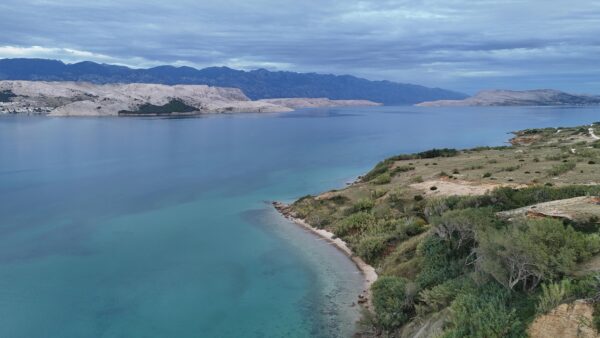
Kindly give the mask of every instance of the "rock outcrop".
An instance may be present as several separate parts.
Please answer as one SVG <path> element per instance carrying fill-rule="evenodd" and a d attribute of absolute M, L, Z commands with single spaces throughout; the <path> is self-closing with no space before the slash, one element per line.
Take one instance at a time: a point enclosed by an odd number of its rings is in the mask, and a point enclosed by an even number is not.
<path fill-rule="evenodd" d="M 263 99 L 258 102 L 264 102 L 287 107 L 292 109 L 303 108 L 334 107 L 355 106 L 379 106 L 382 104 L 367 100 L 333 100 L 326 98 L 280 98 L 278 99 Z"/>
<path fill-rule="evenodd" d="M 0 90 L 3 94 L 3 99 L 0 103 L 0 113 L 28 113 L 47 114 L 53 116 L 118 116 L 119 114 L 162 115 L 245 112 L 285 112 L 293 109 L 267 102 L 251 101 L 240 89 L 230 88 L 212 87 L 204 85 L 179 85 L 171 86 L 155 84 L 111 84 L 99 85 L 81 82 L 49 82 L 27 81 L 0 81 Z M 158 107 L 155 114 L 149 109 L 139 109 L 143 107 Z"/>
<path fill-rule="evenodd" d="M 418 106 L 432 107 L 441 106 L 549 106 L 572 105 L 600 105 L 600 96 L 582 95 L 569 94 L 561 91 L 546 89 L 540 90 L 515 91 L 507 90 L 494 90 L 482 91 L 471 97 L 461 100 L 442 100 L 423 102 L 416 105 Z"/>
<path fill-rule="evenodd" d="M 578 300 L 570 304 L 561 304 L 549 313 L 536 318 L 529 328 L 528 333 L 531 338 L 565 337 L 599 338 L 600 334 L 594 329 L 592 324 L 593 308 L 590 304 L 582 300 Z"/>

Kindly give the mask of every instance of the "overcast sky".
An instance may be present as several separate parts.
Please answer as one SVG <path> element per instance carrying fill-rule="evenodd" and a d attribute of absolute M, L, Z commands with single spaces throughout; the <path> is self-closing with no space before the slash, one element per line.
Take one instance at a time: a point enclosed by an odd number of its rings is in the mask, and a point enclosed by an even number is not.
<path fill-rule="evenodd" d="M 449 88 L 470 93 L 487 88 L 527 89 L 532 88 L 553 88 L 582 93 L 600 93 L 600 1 L 562 0 L 503 1 L 475 0 L 388 1 L 318 0 L 176 0 L 150 1 L 134 0 L 78 1 L 56 0 L 3 0 L 0 4 L 0 57 L 38 57 L 58 59 L 68 62 L 87 60 L 144 67 L 166 64 L 200 67 L 223 65 L 241 69 L 265 68 L 270 69 L 355 75 L 376 80 L 382 79 Z"/>

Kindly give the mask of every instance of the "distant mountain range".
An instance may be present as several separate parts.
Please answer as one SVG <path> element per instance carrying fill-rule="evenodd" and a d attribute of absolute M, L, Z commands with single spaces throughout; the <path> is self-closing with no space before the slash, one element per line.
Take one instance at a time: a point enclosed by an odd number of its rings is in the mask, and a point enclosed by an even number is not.
<path fill-rule="evenodd" d="M 312 73 L 302 73 L 278 71 L 274 72 L 263 69 L 248 71 L 237 70 L 226 67 L 212 67 L 201 69 L 185 67 L 162 66 L 146 69 L 134 69 L 122 66 L 84 62 L 66 64 L 60 61 L 43 59 L 0 59 L 0 80 L 61 81 L 84 81 L 98 84 L 117 83 L 149 83 L 173 85 L 178 84 L 204 84 L 212 86 L 240 88 L 251 100 L 279 98 L 326 98 L 338 100 L 368 100 L 388 105 L 399 104 L 413 104 L 425 101 L 440 100 L 454 100 L 466 98 L 465 94 L 438 88 L 430 88 L 418 85 L 397 83 L 388 81 L 372 81 L 348 75 L 328 75 Z"/>
<path fill-rule="evenodd" d="M 571 94 L 560 91 L 549 89 L 517 91 L 509 90 L 490 90 L 482 91 L 471 97 L 461 100 L 442 100 L 418 103 L 417 106 L 554 106 L 569 105 L 573 106 L 582 105 L 600 105 L 600 96 Z"/>

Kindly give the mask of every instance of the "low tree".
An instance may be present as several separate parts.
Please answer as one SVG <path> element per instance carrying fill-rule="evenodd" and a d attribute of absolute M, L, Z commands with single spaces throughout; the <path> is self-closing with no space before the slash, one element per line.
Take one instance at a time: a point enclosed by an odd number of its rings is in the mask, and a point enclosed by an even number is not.
<path fill-rule="evenodd" d="M 375 322 L 378 327 L 386 331 L 391 331 L 401 326 L 409 320 L 412 307 L 412 302 L 407 297 L 407 280 L 399 277 L 391 276 L 383 276 L 374 283 L 371 288 L 373 295 L 373 303 L 375 310 Z"/>
<path fill-rule="evenodd" d="M 549 218 L 521 220 L 510 224 L 504 229 L 500 230 L 488 229 L 480 235 L 479 245 L 475 250 L 477 257 L 476 264 L 479 269 L 490 274 L 500 283 L 511 290 L 520 284 L 524 290 L 530 291 L 536 288 L 541 281 L 554 279 L 563 275 L 571 270 L 577 261 L 581 261 L 600 250 L 600 238 L 596 235 L 586 235 L 576 231 L 571 226 L 564 226 L 561 221 Z"/>

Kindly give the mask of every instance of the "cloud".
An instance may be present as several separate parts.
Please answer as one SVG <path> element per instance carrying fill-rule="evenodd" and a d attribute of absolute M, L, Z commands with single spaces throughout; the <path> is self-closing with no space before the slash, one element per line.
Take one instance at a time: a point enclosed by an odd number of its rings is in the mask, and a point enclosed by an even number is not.
<path fill-rule="evenodd" d="M 14 55 L 57 58 L 67 61 L 89 60 L 140 67 L 162 64 L 200 66 L 225 65 L 241 69 L 264 68 L 279 70 L 312 71 L 342 74 L 349 73 L 373 79 L 383 79 L 445 87 L 472 92 L 480 88 L 501 85 L 514 88 L 553 87 L 573 91 L 600 92 L 597 82 L 589 79 L 600 76 L 600 68 L 595 60 L 600 44 L 600 3 L 590 0 L 559 1 L 525 0 L 496 1 L 438 0 L 413 0 L 345 1 L 323 0 L 289 1 L 263 0 L 150 1 L 132 0 L 81 1 L 53 0 L 4 0 L 0 5 L 0 58 Z"/>

